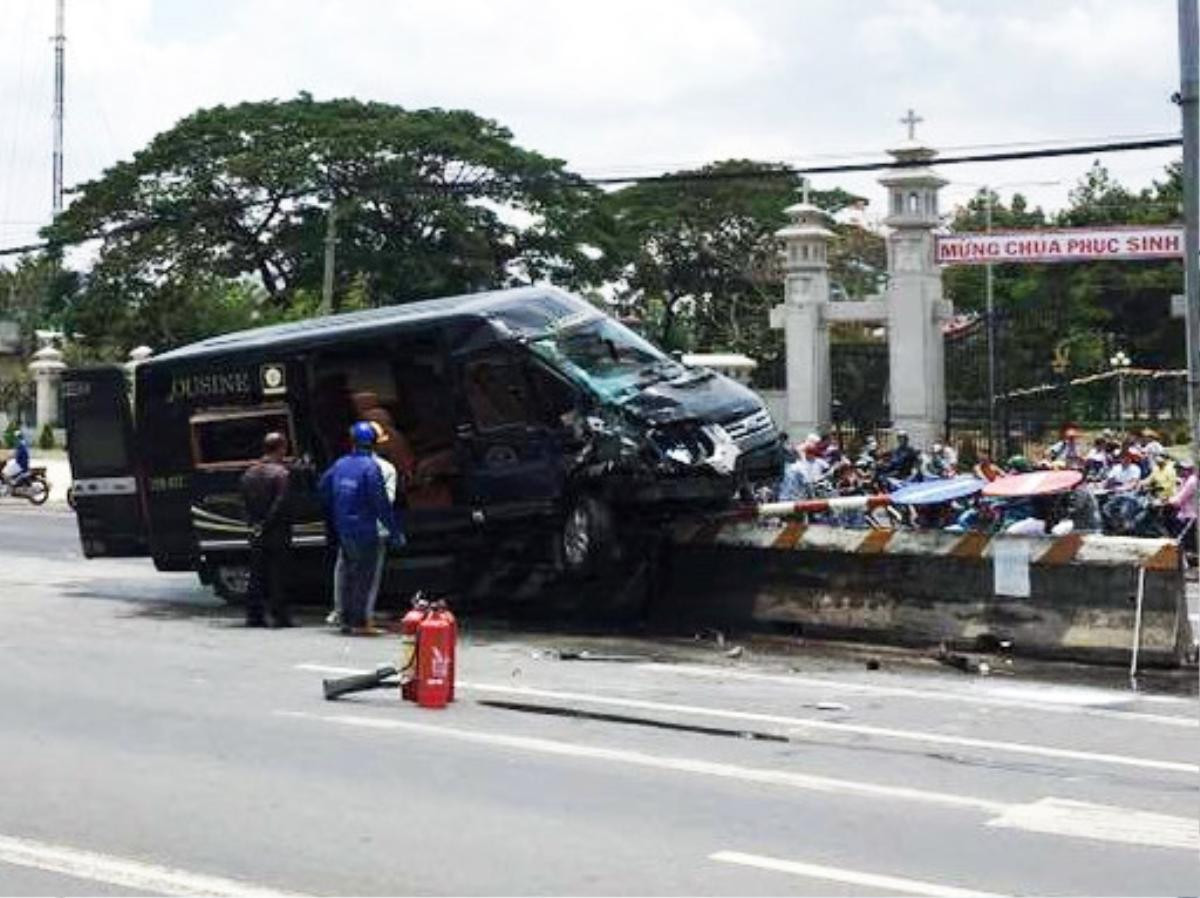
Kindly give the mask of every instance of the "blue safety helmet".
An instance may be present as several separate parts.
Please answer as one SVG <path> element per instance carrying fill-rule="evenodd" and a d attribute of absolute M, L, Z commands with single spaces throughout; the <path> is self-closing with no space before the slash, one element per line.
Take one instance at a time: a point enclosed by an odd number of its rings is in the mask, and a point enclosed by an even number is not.
<path fill-rule="evenodd" d="M 376 430 L 368 421 L 358 421 L 352 426 L 350 431 L 352 440 L 356 446 L 372 446 L 376 441 Z"/>

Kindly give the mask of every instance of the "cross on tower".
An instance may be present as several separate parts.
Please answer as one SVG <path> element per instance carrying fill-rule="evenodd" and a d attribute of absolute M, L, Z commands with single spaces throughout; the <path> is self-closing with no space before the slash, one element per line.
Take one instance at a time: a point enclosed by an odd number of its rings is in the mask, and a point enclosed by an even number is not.
<path fill-rule="evenodd" d="M 905 117 L 899 119 L 900 123 L 906 125 L 908 129 L 908 139 L 911 141 L 915 140 L 915 125 L 925 120 L 916 115 L 913 109 L 909 108 Z"/>

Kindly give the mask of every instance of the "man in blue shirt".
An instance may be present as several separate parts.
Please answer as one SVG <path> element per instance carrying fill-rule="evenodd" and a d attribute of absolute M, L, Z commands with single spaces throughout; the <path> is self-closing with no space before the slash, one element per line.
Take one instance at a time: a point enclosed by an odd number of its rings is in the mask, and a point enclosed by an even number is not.
<path fill-rule="evenodd" d="M 334 529 L 339 547 L 338 590 L 342 605 L 342 633 L 357 635 L 374 635 L 378 632 L 367 619 L 369 599 L 380 555 L 386 549 L 380 540 L 380 527 L 387 531 L 389 544 L 394 547 L 403 546 L 404 536 L 386 493 L 383 477 L 372 451 L 377 432 L 368 422 L 359 421 L 351 429 L 354 451 L 338 459 L 321 478 L 319 491 L 327 516 Z"/>
<path fill-rule="evenodd" d="M 17 484 L 28 474 L 30 467 L 30 454 L 24 434 L 18 430 L 16 445 L 13 454 L 5 464 L 2 473 L 4 478 L 13 484 Z"/>

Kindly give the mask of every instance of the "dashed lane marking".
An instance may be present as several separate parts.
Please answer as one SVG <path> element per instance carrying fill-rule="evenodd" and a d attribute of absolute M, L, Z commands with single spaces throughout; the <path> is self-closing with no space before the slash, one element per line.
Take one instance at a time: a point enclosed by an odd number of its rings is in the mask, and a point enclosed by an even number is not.
<path fill-rule="evenodd" d="M 874 892 L 878 891 L 927 896 L 931 898 L 1000 898 L 996 894 L 973 889 L 948 886 L 930 882 L 769 857 L 733 851 L 719 851 L 709 856 L 710 860 L 788 874 L 805 878 L 852 885 Z"/>
<path fill-rule="evenodd" d="M 0 836 L 0 863 L 37 869 L 153 894 L 180 896 L 245 896 L 249 898 L 280 898 L 299 894 L 271 889 L 242 881 L 191 872 L 97 852 L 9 836 Z"/>
<path fill-rule="evenodd" d="M 1025 806 L 971 796 L 848 780 L 769 768 L 751 767 L 676 756 L 660 755 L 536 737 L 419 723 L 392 718 L 347 714 L 320 714 L 296 710 L 275 710 L 276 716 L 373 730 L 410 733 L 490 747 L 675 772 L 741 782 L 863 798 L 904 801 L 987 814 L 996 826 L 1118 843 L 1200 851 L 1200 835 L 1195 820 L 1049 798 Z M 1051 802 L 1056 818 L 1052 826 L 1047 824 L 1044 809 Z"/>

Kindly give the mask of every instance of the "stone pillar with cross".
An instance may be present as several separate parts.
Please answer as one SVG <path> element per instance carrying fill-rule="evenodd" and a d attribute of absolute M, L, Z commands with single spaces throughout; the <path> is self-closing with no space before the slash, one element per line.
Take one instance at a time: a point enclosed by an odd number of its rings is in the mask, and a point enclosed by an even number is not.
<path fill-rule="evenodd" d="M 890 413 L 894 429 L 908 430 L 914 445 L 925 446 L 943 437 L 946 415 L 942 324 L 952 315 L 952 306 L 943 299 L 941 273 L 935 261 L 935 230 L 940 224 L 938 193 L 947 182 L 929 167 L 937 152 L 915 139 L 915 125 L 922 120 L 910 110 L 901 122 L 908 127 L 908 140 L 888 153 L 903 166 L 888 172 L 878 180 L 888 191 L 888 213 L 883 220 L 890 230 L 887 239 L 888 282 L 886 292 L 889 355 Z"/>
<path fill-rule="evenodd" d="M 915 446 L 927 446 L 942 436 L 945 424 L 945 398 L 942 323 L 952 315 L 951 305 L 942 299 L 941 275 L 934 260 L 934 231 L 939 222 L 938 191 L 946 182 L 928 167 L 937 152 L 916 142 L 914 126 L 922 120 L 911 111 L 900 121 L 908 127 L 908 141 L 889 152 L 902 165 L 879 180 L 888 190 L 888 214 L 883 221 L 891 230 L 887 239 L 888 283 L 884 294 L 853 302 L 830 303 L 827 253 L 830 237 L 822 211 L 808 203 L 806 182 L 803 201 L 785 210 L 792 222 L 776 233 L 784 243 L 785 302 L 772 311 L 771 326 L 784 329 L 787 360 L 787 431 L 794 441 L 828 425 L 831 414 L 831 375 L 829 357 L 829 323 L 834 322 L 887 323 L 889 349 L 889 400 L 893 428 L 908 431 Z"/>

